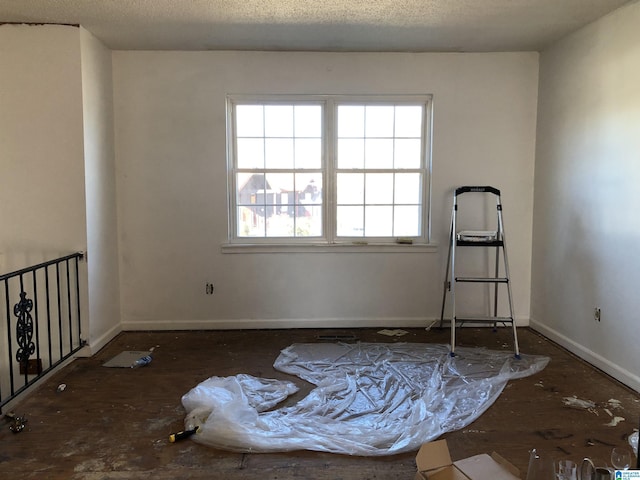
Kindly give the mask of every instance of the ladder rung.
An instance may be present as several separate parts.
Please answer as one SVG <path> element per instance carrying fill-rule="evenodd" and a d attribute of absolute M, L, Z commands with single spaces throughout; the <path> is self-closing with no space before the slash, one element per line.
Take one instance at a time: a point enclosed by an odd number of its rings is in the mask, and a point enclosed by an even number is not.
<path fill-rule="evenodd" d="M 513 323 L 513 317 L 505 317 L 485 316 L 463 317 L 457 317 L 456 315 L 455 320 L 457 322 L 464 323 L 464 322 L 487 323 Z"/>
<path fill-rule="evenodd" d="M 505 277 L 455 277 L 456 282 L 465 282 L 486 283 L 508 283 L 509 279 Z"/>
<path fill-rule="evenodd" d="M 502 247 L 504 244 L 504 242 L 500 240 L 486 241 L 474 241 L 456 240 L 456 245 L 462 247 Z"/>

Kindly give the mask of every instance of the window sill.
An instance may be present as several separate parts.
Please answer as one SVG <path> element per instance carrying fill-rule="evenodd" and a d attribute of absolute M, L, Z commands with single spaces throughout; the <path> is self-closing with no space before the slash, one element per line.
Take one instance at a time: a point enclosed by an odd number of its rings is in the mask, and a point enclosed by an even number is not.
<path fill-rule="evenodd" d="M 233 254 L 244 253 L 248 254 L 281 253 L 395 253 L 433 253 L 437 252 L 437 244 L 432 243 L 428 244 L 391 244 L 373 243 L 369 244 L 357 243 L 345 243 L 329 244 L 317 243 L 295 244 L 244 244 L 226 243 L 221 246 L 222 253 L 227 254 Z"/>

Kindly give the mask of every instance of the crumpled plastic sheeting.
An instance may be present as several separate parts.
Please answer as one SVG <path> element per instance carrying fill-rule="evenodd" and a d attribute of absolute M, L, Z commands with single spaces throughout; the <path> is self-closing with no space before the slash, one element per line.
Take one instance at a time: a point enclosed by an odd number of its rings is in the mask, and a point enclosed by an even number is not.
<path fill-rule="evenodd" d="M 283 350 L 273 366 L 279 370 L 297 376 L 317 386 L 309 394 L 295 405 L 271 409 L 298 389 L 292 382 L 241 375 L 229 377 L 213 377 L 201 383 L 183 396 L 182 401 L 187 413 L 184 426 L 189 429 L 200 426 L 198 433 L 190 438 L 200 443 L 221 449 L 243 452 L 278 452 L 304 449 L 352 455 L 373 456 L 387 455 L 416 450 L 423 443 L 434 439 L 446 432 L 463 428 L 472 422 L 491 406 L 501 393 L 508 380 L 525 377 L 541 371 L 549 361 L 548 357 L 527 355 L 517 360 L 512 353 L 475 348 L 457 347 L 455 357 L 450 357 L 448 345 L 405 343 L 382 343 L 320 344 L 295 344 Z"/>

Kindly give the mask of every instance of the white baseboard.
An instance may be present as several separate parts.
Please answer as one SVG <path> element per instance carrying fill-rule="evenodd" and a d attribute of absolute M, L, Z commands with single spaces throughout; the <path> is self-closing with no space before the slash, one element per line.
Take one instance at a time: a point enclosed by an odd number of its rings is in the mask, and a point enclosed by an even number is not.
<path fill-rule="evenodd" d="M 215 330 L 270 329 L 305 328 L 375 328 L 382 327 L 405 328 L 425 328 L 439 321 L 439 318 L 394 317 L 396 318 L 333 318 L 311 319 L 243 319 L 191 320 L 123 321 L 121 330 L 130 331 L 175 330 Z M 528 319 L 520 319 L 516 320 L 516 326 L 528 326 Z"/>
<path fill-rule="evenodd" d="M 265 329 L 310 328 L 360 328 L 373 327 L 416 328 L 429 326 L 434 321 L 426 318 L 324 318 L 320 319 L 239 319 L 195 320 L 170 320 L 148 321 L 124 321 L 121 328 L 125 331 L 176 330 L 220 330 Z"/>
<path fill-rule="evenodd" d="M 530 322 L 530 327 L 568 350 L 589 363 L 636 391 L 640 392 L 640 377 L 626 370 L 580 344 L 577 343 L 570 338 L 543 324 L 531 319 Z"/>
<path fill-rule="evenodd" d="M 91 338 L 87 346 L 76 355 L 79 357 L 86 357 L 91 356 L 95 354 L 120 333 L 124 330 L 121 324 L 117 324 L 111 328 L 106 332 L 96 338 Z"/>

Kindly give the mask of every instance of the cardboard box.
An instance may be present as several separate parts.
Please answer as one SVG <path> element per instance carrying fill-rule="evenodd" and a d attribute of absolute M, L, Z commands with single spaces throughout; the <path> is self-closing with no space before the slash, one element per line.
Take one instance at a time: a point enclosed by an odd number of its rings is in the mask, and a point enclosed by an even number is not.
<path fill-rule="evenodd" d="M 417 472 L 414 480 L 520 480 L 519 470 L 495 452 L 490 455 L 482 454 L 452 462 L 446 440 L 439 440 L 426 443 L 422 445 L 416 457 Z"/>

